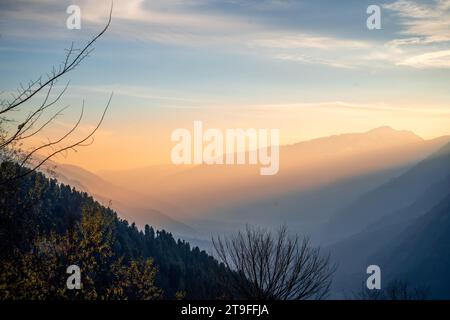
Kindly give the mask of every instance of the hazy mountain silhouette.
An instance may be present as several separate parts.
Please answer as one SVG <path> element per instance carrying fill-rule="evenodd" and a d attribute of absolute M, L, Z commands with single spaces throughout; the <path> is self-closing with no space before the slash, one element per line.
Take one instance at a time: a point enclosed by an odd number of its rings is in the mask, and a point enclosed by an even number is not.
<path fill-rule="evenodd" d="M 364 175 L 349 178 L 321 187 L 310 190 L 302 191 L 295 190 L 280 194 L 267 195 L 262 199 L 258 199 L 251 201 L 241 202 L 231 206 L 225 206 L 217 208 L 211 215 L 222 221 L 231 221 L 243 223 L 250 221 L 257 221 L 259 225 L 274 226 L 281 224 L 288 224 L 291 230 L 299 233 L 312 235 L 313 240 L 320 237 L 312 234 L 317 228 L 317 226 L 325 223 L 338 211 L 346 207 L 359 196 L 370 191 L 406 170 L 409 167 L 397 167 Z"/>
<path fill-rule="evenodd" d="M 329 237 L 334 240 L 334 230 L 325 230 L 319 226 L 336 216 L 359 197 L 398 176 L 448 142 L 448 137 L 425 141 L 408 132 L 399 132 L 400 138 L 394 140 L 397 131 L 387 128 L 381 128 L 365 134 L 352 134 L 330 137 L 286 147 L 285 154 L 290 154 L 289 168 L 274 179 L 270 178 L 271 193 L 264 193 L 264 185 L 256 185 L 242 192 L 249 198 L 240 200 L 232 199 L 226 203 L 216 201 L 216 206 L 210 210 L 208 218 L 221 221 L 245 223 L 251 221 L 270 227 L 285 223 L 295 232 L 312 235 L 313 240 L 321 243 Z M 384 138 L 389 147 L 380 145 Z M 199 225 L 198 221 L 189 221 L 193 225 Z M 287 167 L 286 162 L 282 162 L 282 168 Z M 333 141 L 337 141 L 335 147 L 331 147 Z M 306 154 L 304 158 L 298 157 L 302 154 Z M 407 145 L 401 145 L 402 140 Z M 310 154 L 305 150 L 311 150 Z"/>
<path fill-rule="evenodd" d="M 409 131 L 398 131 L 388 127 L 382 127 L 363 133 L 353 133 L 322 138 L 280 147 L 281 165 L 279 175 L 267 177 L 259 176 L 259 166 L 152 166 L 146 168 L 102 173 L 110 182 L 84 169 L 69 165 L 57 165 L 58 178 L 63 182 L 90 193 L 99 201 L 116 209 L 122 217 L 141 226 L 147 223 L 187 237 L 207 249 L 210 233 L 234 231 L 241 224 L 250 222 L 271 227 L 286 223 L 294 233 L 311 234 L 317 244 L 332 244 L 327 248 L 339 265 L 334 281 L 334 295 L 344 290 L 358 289 L 367 276 L 365 270 L 369 264 L 379 264 L 382 268 L 384 281 L 405 277 L 415 284 L 429 284 L 437 296 L 450 296 L 445 275 L 450 266 L 448 251 L 450 247 L 450 149 L 449 136 L 426 141 Z M 198 211 L 199 215 L 186 219 L 196 230 L 177 220 Z"/>
<path fill-rule="evenodd" d="M 353 287 L 357 289 L 366 277 L 365 268 L 371 264 L 383 265 L 385 280 L 409 276 L 410 265 L 397 260 L 405 254 L 410 259 L 416 258 L 415 263 L 420 264 L 421 259 L 428 259 L 426 254 L 422 255 L 414 252 L 415 248 L 407 245 L 412 241 L 420 241 L 424 243 L 429 243 L 427 237 L 434 238 L 431 221 L 426 232 L 423 232 L 420 239 L 412 230 L 417 230 L 423 221 L 428 221 L 434 215 L 429 213 L 436 211 L 436 205 L 444 208 L 450 194 L 450 143 L 440 150 L 405 173 L 401 176 L 378 188 L 372 192 L 358 199 L 357 203 L 362 211 L 361 215 L 365 216 L 367 212 L 376 213 L 376 221 L 349 237 L 333 245 L 329 248 L 334 258 L 339 264 L 339 268 L 336 274 L 334 285 L 335 292 Z M 418 276 L 418 271 L 410 281 L 419 284 L 435 280 L 430 274 Z M 403 194 L 410 203 L 392 212 L 393 208 L 405 203 L 406 200 L 398 203 L 391 199 L 392 194 L 396 195 Z M 434 244 L 425 249 L 431 252 L 435 251 Z M 363 199 L 368 199 L 367 208 L 363 209 Z M 449 243 L 450 237 L 441 241 L 444 246 Z M 437 283 L 433 283 L 433 290 L 441 290 Z M 450 211 L 445 212 L 441 210 L 440 214 L 449 216 Z M 331 223 L 328 227 L 329 232 L 333 232 L 333 226 Z M 355 230 L 357 223 L 350 226 Z M 356 210 L 356 206 L 351 206 L 352 210 Z M 440 263 L 446 263 L 443 258 Z M 420 193 L 418 189 L 425 190 Z M 379 197 L 377 202 L 375 197 Z M 374 210 L 378 208 L 378 213 Z M 445 218 L 441 217 L 445 223 Z M 446 268 L 450 267 L 447 263 Z M 445 224 L 441 227 L 445 228 Z"/>
<path fill-rule="evenodd" d="M 375 178 L 377 185 L 383 182 L 375 177 L 376 173 L 393 171 L 393 175 L 401 173 L 404 168 L 414 164 L 423 159 L 447 142 L 448 138 L 427 141 L 408 131 L 399 131 L 386 126 L 363 133 L 355 133 L 332 136 L 280 147 L 280 172 L 274 176 L 259 176 L 259 166 L 244 165 L 184 166 L 154 166 L 140 169 L 126 170 L 117 172 L 105 171 L 98 173 L 109 181 L 136 191 L 149 193 L 158 198 L 175 205 L 184 208 L 183 217 L 192 216 L 199 218 L 213 218 L 212 213 L 216 212 L 218 208 L 222 211 L 270 199 L 272 202 L 289 201 L 298 197 L 304 192 L 309 192 L 342 182 L 365 176 Z M 364 183 L 369 188 L 375 187 L 373 183 Z M 235 214 L 244 217 L 246 213 L 240 211 Z M 343 203 L 347 204 L 350 199 L 348 196 Z M 284 213 L 290 218 L 290 208 L 288 213 Z M 392 176 L 386 175 L 387 180 Z"/>
<path fill-rule="evenodd" d="M 349 206 L 334 215 L 331 220 L 323 229 L 323 240 L 328 241 L 337 240 L 358 232 L 364 228 L 382 218 L 390 215 L 411 204 L 425 192 L 429 188 L 434 184 L 439 182 L 450 174 L 450 144 L 447 145 L 403 174 L 393 179 L 387 183 L 361 196 Z"/>
<path fill-rule="evenodd" d="M 191 235 L 195 234 L 194 229 L 164 213 L 167 212 L 177 212 L 179 209 L 169 204 L 147 195 L 137 193 L 115 185 L 82 168 L 73 165 L 61 164 L 56 165 L 56 178 L 63 183 L 68 184 L 76 188 L 77 190 L 86 192 L 93 196 L 95 199 L 106 206 L 110 206 L 118 212 L 121 217 L 131 222 L 135 222 L 140 228 L 148 224 L 163 229 L 170 230 L 174 233 Z"/>
<path fill-rule="evenodd" d="M 294 232 L 312 234 L 314 240 L 322 241 L 323 228 L 316 229 L 331 219 L 346 219 L 347 209 L 359 197 L 398 176 L 445 144 L 450 138 L 444 137 L 427 141 L 408 131 L 398 131 L 386 126 L 363 133 L 350 133 L 321 138 L 280 147 L 280 173 L 275 176 L 259 176 L 259 166 L 242 165 L 228 166 L 183 166 L 165 165 L 119 171 L 101 171 L 102 178 L 69 166 L 63 167 L 72 185 L 80 184 L 105 204 L 111 199 L 113 207 L 130 220 L 141 224 L 149 222 L 192 238 L 209 239 L 211 233 L 233 231 L 241 224 L 252 222 L 271 227 L 287 223 Z M 326 230 L 331 240 L 358 232 L 364 225 L 376 221 L 361 217 L 362 222 L 354 225 L 354 233 L 351 224 L 336 225 L 337 232 Z M 197 234 L 184 224 L 176 224 L 173 220 L 185 222 L 197 230 Z"/>
<path fill-rule="evenodd" d="M 396 279 L 406 280 L 415 286 L 422 287 L 428 287 L 432 298 L 443 299 L 450 299 L 450 280 L 447 275 L 450 268 L 450 258 L 448 254 L 450 250 L 450 190 L 448 195 L 428 211 L 418 217 L 405 220 L 401 223 L 395 223 L 380 229 L 370 229 L 339 243 L 329 248 L 335 261 L 339 263 L 339 268 L 335 275 L 333 285 L 333 294 L 337 297 L 342 297 L 351 290 L 359 290 L 367 277 L 365 271 L 368 265 L 374 264 L 379 265 L 382 271 L 382 280 L 385 284 Z"/>
<path fill-rule="evenodd" d="M 418 218 L 408 227 L 396 237 L 395 237 L 390 245 L 385 248 L 380 249 L 374 256 L 374 260 L 380 258 L 380 267 L 383 269 L 387 279 L 391 278 L 404 278 L 412 282 L 429 286 L 433 298 L 446 299 L 450 299 L 450 278 L 448 274 L 450 269 L 450 191 L 449 195 L 441 201 L 426 214 Z"/>

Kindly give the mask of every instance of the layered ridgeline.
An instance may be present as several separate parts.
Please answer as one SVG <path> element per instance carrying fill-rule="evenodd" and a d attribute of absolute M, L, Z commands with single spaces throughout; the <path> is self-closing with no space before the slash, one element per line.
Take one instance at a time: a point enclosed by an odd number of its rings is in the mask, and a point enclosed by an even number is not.
<path fill-rule="evenodd" d="M 450 248 L 450 143 L 437 152 L 413 167 L 408 171 L 360 197 L 344 210 L 338 213 L 327 225 L 326 230 L 335 236 L 346 237 L 329 248 L 339 267 L 334 279 L 334 290 L 335 294 L 358 288 L 366 278 L 365 269 L 369 264 L 378 264 L 382 269 L 383 281 L 387 282 L 396 279 L 406 280 L 411 283 L 429 288 L 431 297 L 448 299 L 450 295 L 450 283 L 448 275 L 450 268 L 449 252 Z"/>
<path fill-rule="evenodd" d="M 187 236 L 208 238 L 211 232 L 231 232 L 238 226 L 252 221 L 267 227 L 277 226 L 281 223 L 289 224 L 291 230 L 303 234 L 312 234 L 317 225 L 326 222 L 360 196 L 404 172 L 446 144 L 450 138 L 444 137 L 429 140 L 425 140 L 411 132 L 382 127 L 367 132 L 343 134 L 320 138 L 280 147 L 280 172 L 273 176 L 259 176 L 259 166 L 251 165 L 228 166 L 222 165 L 174 166 L 176 165 L 156 166 L 121 171 L 97 172 L 98 175 L 107 181 L 133 191 L 149 194 L 149 199 L 158 199 L 173 206 L 168 210 L 152 200 L 147 201 L 147 205 L 164 213 L 194 229 L 198 233 Z"/>
<path fill-rule="evenodd" d="M 191 248 L 189 243 L 179 240 L 175 240 L 171 234 L 165 231 L 156 231 L 146 224 L 144 231 L 138 230 L 134 223 L 130 225 L 126 220 L 119 219 L 114 211 L 99 204 L 86 193 L 79 192 L 40 173 L 33 173 L 7 185 L 0 186 L 0 299 L 39 299 L 51 298 L 72 299 L 153 299 L 162 298 L 171 299 L 183 297 L 193 299 L 213 299 L 221 297 L 226 293 L 223 284 L 219 281 L 221 273 L 226 272 L 213 258 L 197 248 Z M 67 274 L 65 269 L 73 263 L 81 268 L 83 290 L 67 290 L 66 285 Z M 16 165 L 2 163 L 0 173 L 3 177 L 8 172 L 20 170 Z"/>

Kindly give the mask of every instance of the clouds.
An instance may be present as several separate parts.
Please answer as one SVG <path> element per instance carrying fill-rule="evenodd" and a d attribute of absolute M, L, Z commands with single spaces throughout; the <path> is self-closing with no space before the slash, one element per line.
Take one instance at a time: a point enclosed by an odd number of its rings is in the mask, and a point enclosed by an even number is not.
<path fill-rule="evenodd" d="M 383 5 L 383 7 L 394 12 L 401 17 L 419 19 L 428 18 L 436 14 L 435 13 L 432 7 L 428 5 L 419 4 L 413 1 L 398 0 L 391 3 Z"/>
<path fill-rule="evenodd" d="M 371 45 L 363 41 L 347 39 L 342 39 L 324 36 L 316 36 L 311 34 L 307 34 L 299 32 L 293 32 L 289 34 L 285 31 L 283 35 L 276 34 L 268 35 L 264 38 L 253 40 L 250 45 L 273 48 L 288 49 L 310 48 L 328 50 L 336 48 L 345 48 L 349 49 L 360 48 L 367 48 Z"/>
<path fill-rule="evenodd" d="M 400 65 L 410 66 L 418 68 L 450 68 L 450 50 L 443 50 L 439 51 L 436 51 L 414 56 L 406 59 L 403 61 L 399 62 L 399 66 Z"/>
<path fill-rule="evenodd" d="M 392 3 L 384 5 L 383 7 L 399 17 L 400 23 L 403 27 L 401 33 L 405 35 L 415 36 L 412 42 L 405 41 L 401 44 L 415 44 L 422 43 L 426 44 L 446 42 L 450 41 L 450 0 L 434 0 L 425 4 L 420 4 L 414 1 L 399 0 Z"/>
<path fill-rule="evenodd" d="M 450 0 L 435 0 L 422 3 L 415 1 L 398 0 L 394 2 L 383 6 L 386 9 L 399 19 L 399 24 L 401 27 L 399 34 L 404 37 L 390 41 L 387 46 L 400 48 L 402 60 L 396 62 L 397 65 L 418 68 L 450 68 Z"/>
<path fill-rule="evenodd" d="M 357 131 L 388 124 L 400 128 L 408 128 L 431 137 L 448 132 L 450 98 L 448 94 L 450 75 L 449 16 L 450 1 L 386 0 L 382 10 L 382 30 L 368 30 L 366 24 L 368 0 L 291 0 L 114 0 L 113 24 L 101 40 L 91 58 L 74 73 L 68 99 L 70 105 L 79 106 L 83 98 L 87 98 L 93 124 L 110 91 L 114 91 L 113 107 L 104 126 L 113 131 L 124 126 L 122 132 L 135 132 L 134 137 L 154 136 L 153 129 L 171 122 L 176 127 L 180 121 L 202 119 L 228 125 L 280 127 L 286 130 L 283 135 L 298 141 L 300 131 L 316 137 L 339 132 Z M 74 40 L 78 45 L 100 30 L 107 20 L 110 0 L 74 0 L 0 1 L 0 73 L 7 75 L 0 80 L 0 87 L 8 89 L 15 83 L 44 72 L 63 56 L 62 48 Z M 82 12 L 82 30 L 66 30 L 67 5 L 78 4 Z M 103 132 L 103 137 L 110 139 L 109 132 Z M 74 111 L 66 116 L 77 117 Z"/>
<path fill-rule="evenodd" d="M 122 42 L 133 40 L 155 43 L 227 51 L 302 64 L 319 65 L 335 68 L 377 68 L 384 67 L 448 68 L 448 57 L 445 53 L 450 47 L 450 0 L 436 0 L 424 2 L 400 0 L 392 1 L 383 5 L 383 20 L 385 12 L 393 17 L 400 29 L 395 34 L 388 30 L 369 32 L 365 26 L 365 8 L 361 7 L 361 19 L 351 27 L 356 31 L 351 34 L 336 32 L 332 22 L 324 20 L 322 28 L 317 28 L 317 24 L 309 22 L 304 1 L 278 0 L 115 0 L 114 4 L 113 23 L 109 35 Z M 66 7 L 70 4 L 77 4 L 82 8 L 82 28 L 98 27 L 106 21 L 110 1 L 68 0 L 57 0 L 33 1 L 17 0 L 15 4 L 1 5 L 2 17 L 9 26 L 6 35 L 28 37 L 55 37 L 67 34 L 65 29 Z M 339 2 L 323 1 L 327 11 L 343 14 L 343 9 L 335 10 L 339 6 L 350 6 L 355 12 L 355 1 Z M 303 19 L 302 28 L 293 22 L 297 19 Z M 284 16 L 289 22 L 282 21 Z"/>
<path fill-rule="evenodd" d="M 187 43 L 194 38 L 204 37 L 206 41 L 215 35 L 219 36 L 228 32 L 235 32 L 249 28 L 249 23 L 233 18 L 232 19 L 220 14 L 203 14 L 192 9 L 206 2 L 201 0 L 188 0 L 184 1 L 172 0 L 161 1 L 157 0 L 114 0 L 113 23 L 110 33 L 130 38 L 138 38 L 146 41 L 179 42 Z M 107 19 L 109 12 L 110 1 L 68 0 L 27 1 L 18 0 L 16 5 L 2 6 L 2 18 L 8 21 L 9 29 L 4 32 L 15 36 L 26 36 L 28 30 L 28 36 L 38 35 L 42 37 L 53 37 L 57 34 L 66 32 L 65 28 L 66 10 L 67 6 L 74 4 L 80 6 L 82 23 L 83 28 L 97 27 L 103 25 Z M 50 33 L 42 32 L 42 30 L 51 31 Z M 28 24 L 32 24 L 34 28 L 30 28 Z"/>

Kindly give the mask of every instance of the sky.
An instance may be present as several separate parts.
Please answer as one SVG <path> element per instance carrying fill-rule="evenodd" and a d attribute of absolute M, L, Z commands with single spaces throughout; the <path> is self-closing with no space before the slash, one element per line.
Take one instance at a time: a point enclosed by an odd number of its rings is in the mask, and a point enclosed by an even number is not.
<path fill-rule="evenodd" d="M 280 128 L 280 143 L 287 144 L 328 135 L 350 132 L 364 132 L 376 127 L 388 125 L 396 129 L 410 130 L 423 137 L 429 139 L 450 133 L 450 0 L 407 1 L 319 0 L 114 0 L 112 26 L 98 42 L 89 58 L 57 84 L 61 89 L 69 79 L 71 84 L 62 103 L 70 106 L 41 140 L 59 135 L 77 120 L 81 105 L 85 101 L 86 116 L 78 134 L 88 132 L 95 124 L 113 91 L 111 107 L 93 145 L 63 156 L 60 161 L 81 165 L 91 170 L 129 168 L 164 163 L 170 161 L 170 133 L 181 126 L 192 130 L 193 120 L 202 120 L 207 128 Z M 62 0 L 14 1 L 0 0 L 0 75 L 0 91 L 5 98 L 20 85 L 49 72 L 64 59 L 64 50 L 73 42 L 80 47 L 106 24 L 111 2 L 107 0 L 89 1 Z M 381 30 L 370 30 L 366 27 L 367 7 L 375 3 L 381 7 Z M 81 30 L 70 30 L 66 28 L 67 7 L 74 4 L 81 8 Z"/>

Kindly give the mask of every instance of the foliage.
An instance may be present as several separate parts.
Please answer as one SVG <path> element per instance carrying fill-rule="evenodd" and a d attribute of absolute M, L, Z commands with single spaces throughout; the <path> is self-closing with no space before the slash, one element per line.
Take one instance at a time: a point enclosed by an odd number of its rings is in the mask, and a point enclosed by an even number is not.
<path fill-rule="evenodd" d="M 0 299 L 84 299 L 88 300 L 99 299 L 156 299 L 160 297 L 161 291 L 153 284 L 157 271 L 151 259 L 143 260 L 132 260 L 126 265 L 122 258 L 118 258 L 112 249 L 114 241 L 113 228 L 111 217 L 105 216 L 98 210 L 84 209 L 81 221 L 72 229 L 61 235 L 52 232 L 47 236 L 38 237 L 27 252 L 16 251 L 13 256 L 0 262 Z M 82 271 L 82 290 L 69 290 L 65 285 L 67 276 L 66 267 L 71 265 L 78 265 Z"/>
<path fill-rule="evenodd" d="M 176 241 L 171 234 L 163 230 L 157 231 L 147 225 L 143 231 L 138 230 L 136 226 L 118 218 L 114 211 L 102 206 L 85 193 L 81 193 L 68 186 L 58 184 L 56 180 L 50 180 L 42 174 L 34 172 L 22 178 L 0 187 L 0 298 L 15 299 L 42 299 L 46 298 L 77 299 L 150 299 L 159 298 L 214 299 L 225 294 L 226 290 L 219 275 L 227 272 L 225 267 L 203 251 L 190 247 L 189 243 L 181 240 Z M 71 264 L 79 265 L 82 273 L 82 290 L 66 290 L 67 268 Z M 0 166 L 0 175 L 22 170 L 18 166 L 4 161 Z"/>

